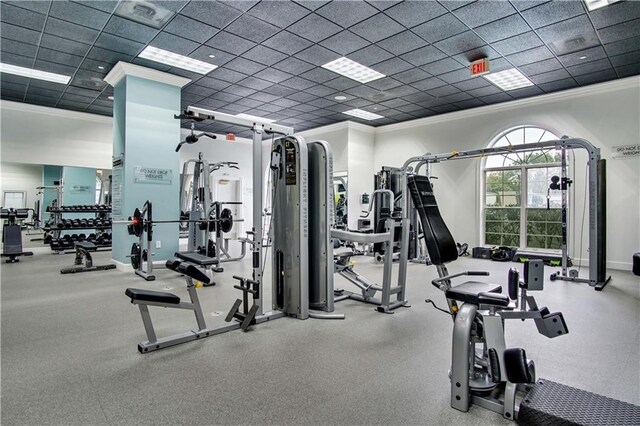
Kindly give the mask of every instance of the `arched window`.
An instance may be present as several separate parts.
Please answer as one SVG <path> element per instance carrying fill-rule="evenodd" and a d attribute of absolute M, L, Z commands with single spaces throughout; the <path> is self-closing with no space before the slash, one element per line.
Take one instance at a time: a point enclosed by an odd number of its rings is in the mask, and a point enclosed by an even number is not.
<path fill-rule="evenodd" d="M 483 173 L 483 201 L 484 231 L 483 239 L 485 245 L 511 246 L 530 249 L 544 249 L 559 250 L 561 245 L 561 194 L 557 191 L 548 191 L 551 176 L 560 176 L 560 150 L 545 149 L 528 152 L 514 152 L 486 157 Z M 506 131 L 497 137 L 489 146 L 493 147 L 526 144 L 560 139 L 547 129 L 531 126 L 521 126 Z"/>

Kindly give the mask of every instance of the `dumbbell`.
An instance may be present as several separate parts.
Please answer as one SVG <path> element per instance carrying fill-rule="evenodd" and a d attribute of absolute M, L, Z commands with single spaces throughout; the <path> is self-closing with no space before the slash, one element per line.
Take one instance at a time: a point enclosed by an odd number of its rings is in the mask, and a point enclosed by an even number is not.
<path fill-rule="evenodd" d="M 82 233 L 78 235 L 78 241 L 85 241 L 87 237 L 86 238 L 86 234 Z"/>
<path fill-rule="evenodd" d="M 67 234 L 68 235 L 64 235 L 61 239 L 58 240 L 61 242 L 67 241 L 71 241 L 71 235 Z"/>
<path fill-rule="evenodd" d="M 63 222 L 60 222 L 55 225 L 59 228 L 61 228 L 65 227 L 65 224 Z"/>

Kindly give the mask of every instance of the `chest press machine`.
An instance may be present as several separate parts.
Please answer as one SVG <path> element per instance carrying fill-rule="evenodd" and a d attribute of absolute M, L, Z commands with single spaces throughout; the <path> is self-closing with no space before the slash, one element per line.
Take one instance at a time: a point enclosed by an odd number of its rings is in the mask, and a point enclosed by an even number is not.
<path fill-rule="evenodd" d="M 527 358 L 525 350 L 521 348 L 507 348 L 504 333 L 505 319 L 534 320 L 539 333 L 550 339 L 569 333 L 562 313 L 549 311 L 546 307 L 538 307 L 534 297 L 527 292 L 544 289 L 543 262 L 539 260 L 525 263 L 524 281 L 520 283 L 518 270 L 512 267 L 508 275 L 508 294 L 502 294 L 502 286 L 485 282 L 471 281 L 456 285 L 451 284 L 453 279 L 462 276 L 480 276 L 489 274 L 483 271 L 471 271 L 449 274 L 445 264 L 458 258 L 455 241 L 440 214 L 429 179 L 425 176 L 408 175 L 407 185 L 423 227 L 428 253 L 440 276 L 431 283 L 444 292 L 454 324 L 452 342 L 452 361 L 450 373 L 451 389 L 451 407 L 465 412 L 474 404 L 501 414 L 506 418 L 528 425 L 557 424 L 640 424 L 640 407 L 543 379 L 536 379 L 534 362 Z"/>

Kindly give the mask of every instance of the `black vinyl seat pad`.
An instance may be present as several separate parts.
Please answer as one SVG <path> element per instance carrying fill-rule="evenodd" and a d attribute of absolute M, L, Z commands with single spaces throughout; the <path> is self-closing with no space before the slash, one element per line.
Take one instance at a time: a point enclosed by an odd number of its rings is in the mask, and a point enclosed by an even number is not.
<path fill-rule="evenodd" d="M 126 288 L 125 294 L 133 300 L 152 302 L 164 303 L 171 304 L 180 304 L 180 299 L 177 295 L 166 292 L 162 292 L 142 289 L 130 288 Z"/>
<path fill-rule="evenodd" d="M 445 294 L 448 299 L 452 299 L 461 302 L 479 305 L 478 297 L 480 293 L 488 292 L 491 293 L 502 293 L 502 286 L 490 283 L 473 281 L 468 281 L 446 290 Z"/>

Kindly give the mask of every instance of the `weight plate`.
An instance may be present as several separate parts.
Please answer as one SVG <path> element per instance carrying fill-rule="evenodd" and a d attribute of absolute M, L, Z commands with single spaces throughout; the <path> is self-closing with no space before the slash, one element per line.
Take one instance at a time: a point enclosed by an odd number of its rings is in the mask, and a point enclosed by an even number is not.
<path fill-rule="evenodd" d="M 233 218 L 231 210 L 227 208 L 223 209 L 220 215 L 220 228 L 224 233 L 230 232 L 233 226 Z"/>
<path fill-rule="evenodd" d="M 138 270 L 141 264 L 142 251 L 140 245 L 137 243 L 133 243 L 131 249 L 130 257 L 130 261 L 132 266 L 135 270 Z"/>

